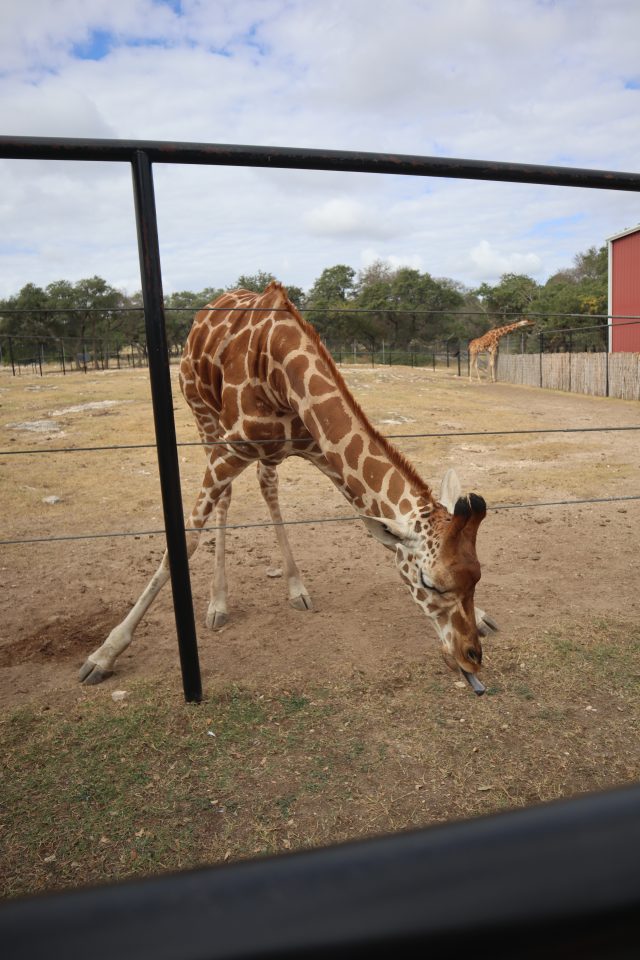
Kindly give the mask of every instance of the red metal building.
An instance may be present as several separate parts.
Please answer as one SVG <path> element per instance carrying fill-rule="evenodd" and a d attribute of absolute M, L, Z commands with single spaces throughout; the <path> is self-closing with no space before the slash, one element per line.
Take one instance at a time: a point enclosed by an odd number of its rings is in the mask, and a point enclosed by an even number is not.
<path fill-rule="evenodd" d="M 634 323 L 621 318 L 628 317 L 640 317 L 640 224 L 608 238 L 609 289 L 608 296 L 608 313 L 612 319 L 609 334 L 609 352 L 640 352 L 640 322 Z"/>

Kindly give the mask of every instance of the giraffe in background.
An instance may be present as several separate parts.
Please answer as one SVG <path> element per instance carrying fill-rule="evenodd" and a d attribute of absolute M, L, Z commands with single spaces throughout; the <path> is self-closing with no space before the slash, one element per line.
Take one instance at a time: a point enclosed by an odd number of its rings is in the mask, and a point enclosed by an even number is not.
<path fill-rule="evenodd" d="M 479 381 L 481 379 L 478 367 L 478 355 L 483 352 L 488 352 L 491 381 L 496 382 L 495 367 L 499 349 L 499 342 L 501 338 L 516 329 L 526 326 L 533 325 L 534 321 L 527 319 L 523 319 L 510 324 L 490 330 L 480 337 L 473 340 L 469 343 L 470 368 L 469 377 L 471 381 L 474 367 Z"/>
<path fill-rule="evenodd" d="M 462 672 L 477 694 L 485 690 L 476 676 L 482 662 L 481 636 L 497 628 L 491 618 L 474 606 L 474 591 L 481 574 L 476 552 L 476 534 L 486 512 L 485 500 L 474 494 L 462 498 L 458 476 L 450 469 L 444 478 L 438 500 L 407 459 L 373 427 L 351 393 L 315 330 L 298 312 L 281 284 L 273 281 L 261 295 L 244 290 L 225 293 L 196 315 L 181 361 L 180 385 L 194 416 L 208 458 L 200 493 L 186 524 L 188 555 L 194 552 L 203 526 L 214 511 L 217 528 L 214 568 L 206 625 L 216 629 L 228 620 L 227 587 L 225 572 L 225 527 L 233 480 L 251 463 L 256 464 L 260 489 L 268 506 L 282 552 L 290 604 L 302 611 L 312 608 L 312 602 L 293 557 L 279 508 L 277 467 L 288 455 L 300 456 L 324 472 L 356 510 L 371 535 L 394 553 L 399 574 L 416 602 L 435 626 L 447 665 Z M 113 672 L 115 660 L 131 643 L 136 626 L 170 576 L 166 551 L 162 563 L 130 612 L 83 665 L 79 678 L 87 684 L 99 683 Z"/>

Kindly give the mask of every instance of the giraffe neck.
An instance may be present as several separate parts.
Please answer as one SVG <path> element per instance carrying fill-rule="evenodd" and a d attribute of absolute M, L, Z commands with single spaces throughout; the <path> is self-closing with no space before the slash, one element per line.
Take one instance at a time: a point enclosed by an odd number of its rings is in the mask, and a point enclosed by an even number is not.
<path fill-rule="evenodd" d="M 431 492 L 427 486 L 404 461 L 402 455 L 369 424 L 355 422 L 340 444 L 336 444 L 319 435 L 317 439 L 330 470 L 329 475 L 348 501 L 363 515 L 398 520 L 412 513 L 421 512 L 432 502 Z M 315 411 L 312 403 L 309 412 L 314 415 Z"/>
<path fill-rule="evenodd" d="M 509 324 L 495 330 L 494 333 L 497 338 L 501 338 L 502 336 L 506 335 L 514 330 L 522 327 L 527 325 L 527 323 L 522 321 L 516 321 L 516 322 Z"/>
<path fill-rule="evenodd" d="M 353 397 L 329 354 L 315 336 L 309 337 L 307 330 L 302 330 L 302 349 L 283 367 L 286 374 L 288 400 L 319 447 L 328 468 L 325 472 L 347 499 L 362 515 L 398 519 L 416 511 L 421 512 L 433 502 L 431 491 L 406 458 L 375 429 Z"/>

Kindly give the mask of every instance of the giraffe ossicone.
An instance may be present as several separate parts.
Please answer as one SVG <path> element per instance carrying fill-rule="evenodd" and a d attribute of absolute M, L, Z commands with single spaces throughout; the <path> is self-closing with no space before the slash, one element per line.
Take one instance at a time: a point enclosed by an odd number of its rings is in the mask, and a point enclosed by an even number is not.
<path fill-rule="evenodd" d="M 452 469 L 445 475 L 438 500 L 407 458 L 374 428 L 352 394 L 314 328 L 303 319 L 280 283 L 273 281 L 261 295 L 245 290 L 229 291 L 197 313 L 188 337 L 180 367 L 180 387 L 193 413 L 208 460 L 200 492 L 186 524 L 188 555 L 195 551 L 202 528 L 213 511 L 217 529 L 214 568 L 206 625 L 218 629 L 229 619 L 225 565 L 225 529 L 233 481 L 250 463 L 256 464 L 260 489 L 269 509 L 284 560 L 283 572 L 292 606 L 304 612 L 313 606 L 292 554 L 279 506 L 277 466 L 290 456 L 302 457 L 324 473 L 357 511 L 372 536 L 393 552 L 398 570 L 415 601 L 435 626 L 447 665 L 462 672 L 479 694 L 484 689 L 476 677 L 482 662 L 481 637 L 497 628 L 492 619 L 474 605 L 474 591 L 481 574 L 476 552 L 477 530 L 486 513 L 485 501 L 475 493 L 463 498 L 458 478 Z M 116 659 L 131 644 L 137 625 L 170 576 L 166 551 L 160 566 L 127 616 L 89 657 L 79 673 L 83 683 L 99 683 L 113 672 Z"/>

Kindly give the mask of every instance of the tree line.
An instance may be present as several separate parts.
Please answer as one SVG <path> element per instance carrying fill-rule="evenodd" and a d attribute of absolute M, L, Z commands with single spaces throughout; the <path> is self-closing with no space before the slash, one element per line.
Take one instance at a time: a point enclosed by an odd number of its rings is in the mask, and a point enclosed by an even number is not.
<path fill-rule="evenodd" d="M 331 348 L 350 348 L 354 343 L 373 351 L 384 343 L 388 349 L 417 349 L 436 340 L 467 340 L 493 327 L 528 314 L 536 315 L 536 330 L 565 330 L 581 326 L 594 326 L 607 322 L 596 317 L 607 313 L 608 265 L 606 245 L 575 255 L 572 267 L 557 272 L 542 285 L 525 274 L 505 273 L 495 285 L 484 283 L 475 288 L 408 267 L 394 268 L 379 260 L 359 272 L 342 263 L 324 269 L 307 292 L 295 285 L 286 285 L 291 298 Z M 141 292 L 128 295 L 96 276 L 74 282 L 59 280 L 42 287 L 29 283 L 13 296 L 0 301 L 0 336 L 26 337 L 35 340 L 62 338 L 73 341 L 74 347 L 106 340 L 113 348 L 145 340 Z M 165 296 L 167 335 L 171 348 L 180 351 L 196 311 L 225 291 L 221 288 L 208 288 L 198 291 L 178 291 Z M 274 276 L 261 270 L 256 275 L 242 275 L 226 290 L 241 287 L 260 292 Z M 565 315 L 580 314 L 582 319 Z"/>

